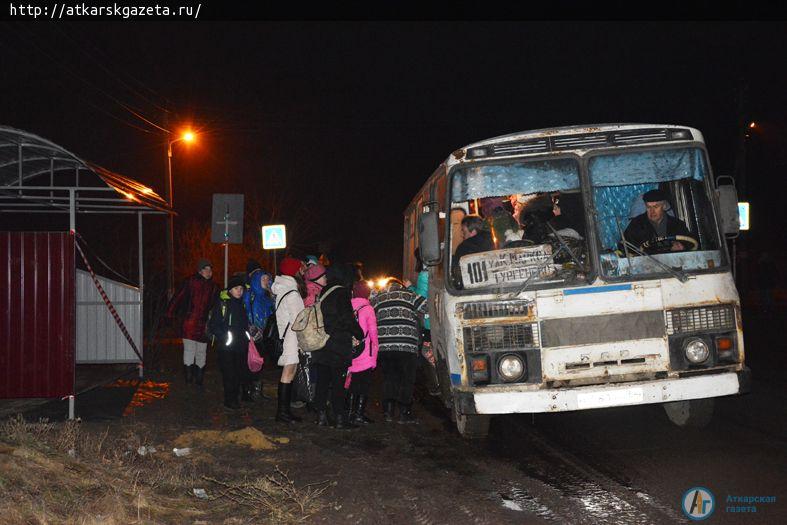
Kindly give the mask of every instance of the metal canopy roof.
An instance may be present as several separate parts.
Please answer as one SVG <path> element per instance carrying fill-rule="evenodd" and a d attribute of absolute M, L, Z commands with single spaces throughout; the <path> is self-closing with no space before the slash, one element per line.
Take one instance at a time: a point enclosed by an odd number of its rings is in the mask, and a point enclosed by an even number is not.
<path fill-rule="evenodd" d="M 167 202 L 150 188 L 136 181 L 113 172 L 81 158 L 55 143 L 28 132 L 0 125 L 0 212 L 68 212 L 73 204 L 75 213 L 173 213 Z"/>

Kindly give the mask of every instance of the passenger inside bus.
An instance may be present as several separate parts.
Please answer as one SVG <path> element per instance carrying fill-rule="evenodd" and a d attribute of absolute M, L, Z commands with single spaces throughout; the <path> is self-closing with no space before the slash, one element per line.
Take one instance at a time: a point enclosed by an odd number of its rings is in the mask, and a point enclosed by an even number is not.
<path fill-rule="evenodd" d="M 454 286 L 459 289 L 463 289 L 463 284 L 459 262 L 461 257 L 465 255 L 493 250 L 494 246 L 491 233 L 489 232 L 487 223 L 480 215 L 468 215 L 461 220 L 462 241 L 458 246 L 452 260 L 451 272 L 454 282 Z"/>
<path fill-rule="evenodd" d="M 666 193 L 659 189 L 653 189 L 643 194 L 642 199 L 645 204 L 646 212 L 634 217 L 626 228 L 624 234 L 625 240 L 637 247 L 641 247 L 648 253 L 658 253 L 668 251 L 682 251 L 692 248 L 691 244 L 693 240 L 685 224 L 680 220 L 666 213 L 669 206 Z M 666 242 L 661 241 L 666 238 Z"/>

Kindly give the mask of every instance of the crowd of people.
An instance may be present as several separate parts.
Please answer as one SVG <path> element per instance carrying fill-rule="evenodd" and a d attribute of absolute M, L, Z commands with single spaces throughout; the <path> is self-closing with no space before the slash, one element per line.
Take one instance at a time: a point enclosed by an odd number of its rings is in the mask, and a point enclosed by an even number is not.
<path fill-rule="evenodd" d="M 248 352 L 256 352 L 265 357 L 265 365 L 281 367 L 276 398 L 276 421 L 289 424 L 301 422 L 303 417 L 292 410 L 306 407 L 314 412 L 316 425 L 350 429 L 374 422 L 367 414 L 374 372 L 379 363 L 383 378 L 381 399 L 385 422 L 416 423 L 412 410 L 414 383 L 420 355 L 432 366 L 426 296 L 428 291 L 427 273 L 420 267 L 417 284 L 391 278 L 382 289 L 374 289 L 363 279 L 362 264 L 329 263 L 324 257 L 309 256 L 303 259 L 287 256 L 279 263 L 276 276 L 269 273 L 255 261 L 249 261 L 246 271 L 234 274 L 222 291 L 213 280 L 211 263 L 203 258 L 198 262 L 195 274 L 186 279 L 168 305 L 166 317 L 171 320 L 182 313 L 183 367 L 186 384 L 203 385 L 208 351 L 214 351 L 222 377 L 225 408 L 231 411 L 241 408 L 241 403 L 258 403 L 268 399 L 262 391 L 262 371 L 252 371 Z M 299 341 L 304 321 L 315 315 L 314 325 L 328 337 L 320 348 L 303 351 L 306 344 Z"/>

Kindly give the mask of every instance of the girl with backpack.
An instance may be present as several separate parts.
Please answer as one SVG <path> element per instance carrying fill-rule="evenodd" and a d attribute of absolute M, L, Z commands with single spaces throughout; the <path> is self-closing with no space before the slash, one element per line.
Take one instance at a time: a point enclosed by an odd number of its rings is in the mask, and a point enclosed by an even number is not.
<path fill-rule="evenodd" d="M 276 297 L 276 319 L 279 336 L 283 341 L 283 352 L 276 363 L 283 368 L 278 388 L 276 421 L 289 423 L 294 422 L 300 422 L 301 418 L 293 414 L 290 407 L 292 396 L 292 382 L 295 376 L 299 359 L 299 348 L 296 334 L 291 330 L 292 324 L 304 306 L 296 277 L 301 274 L 305 265 L 302 261 L 291 257 L 284 257 L 279 266 L 279 275 L 275 278 L 272 289 Z"/>
<path fill-rule="evenodd" d="M 328 282 L 318 298 L 318 306 L 322 313 L 325 331 L 330 337 L 323 348 L 312 353 L 312 365 L 317 371 L 315 402 L 318 413 L 317 424 L 323 426 L 329 424 L 327 405 L 329 390 L 331 390 L 331 404 L 335 427 L 339 429 L 358 428 L 348 418 L 345 408 L 345 392 L 344 385 L 347 372 L 354 356 L 354 349 L 364 340 L 364 333 L 355 318 L 351 301 L 351 291 L 353 283 L 353 268 L 345 264 L 334 264 L 329 267 L 327 274 Z"/>

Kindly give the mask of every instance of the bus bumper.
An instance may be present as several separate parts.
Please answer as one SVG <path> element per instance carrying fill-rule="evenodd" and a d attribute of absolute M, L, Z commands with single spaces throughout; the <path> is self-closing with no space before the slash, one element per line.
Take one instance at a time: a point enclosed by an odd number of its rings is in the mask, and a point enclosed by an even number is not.
<path fill-rule="evenodd" d="M 517 391 L 512 387 L 508 387 L 504 390 L 493 390 L 457 391 L 453 393 L 459 404 L 459 412 L 466 414 L 500 414 L 558 412 L 620 406 L 648 404 L 724 396 L 748 392 L 750 387 L 750 370 L 745 367 L 742 371 L 682 378 L 544 390 Z"/>

